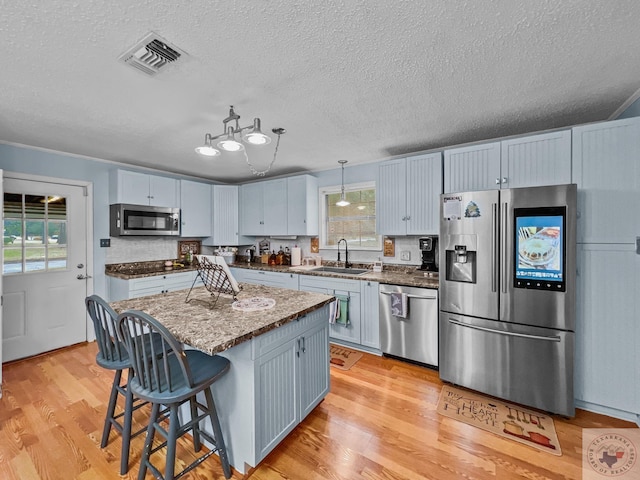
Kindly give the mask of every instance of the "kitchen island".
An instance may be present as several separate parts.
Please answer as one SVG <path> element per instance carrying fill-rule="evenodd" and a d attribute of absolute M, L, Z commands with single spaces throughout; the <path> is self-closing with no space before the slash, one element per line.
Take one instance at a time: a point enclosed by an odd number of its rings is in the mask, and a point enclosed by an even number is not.
<path fill-rule="evenodd" d="M 185 303 L 188 290 L 183 290 L 111 303 L 117 313 L 131 309 L 144 311 L 158 320 L 185 346 L 229 358 L 232 369 L 212 386 L 231 465 L 239 472 L 245 473 L 249 467 L 254 467 L 294 429 L 329 392 L 329 354 L 328 333 L 329 303 L 334 299 L 330 295 L 246 284 L 237 298 L 241 300 L 257 297 L 274 299 L 276 303 L 273 308 L 252 312 L 243 312 L 232 308 L 233 299 L 228 295 L 221 295 L 214 307 L 212 295 L 203 287 L 192 289 L 189 303 Z M 188 408 L 182 410 L 182 415 L 188 415 Z"/>

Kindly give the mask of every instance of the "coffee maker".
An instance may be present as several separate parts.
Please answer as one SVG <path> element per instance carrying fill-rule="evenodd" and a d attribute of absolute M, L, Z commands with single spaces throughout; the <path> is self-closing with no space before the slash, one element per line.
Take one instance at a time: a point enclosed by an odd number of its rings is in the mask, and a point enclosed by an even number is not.
<path fill-rule="evenodd" d="M 417 269 L 430 272 L 438 272 L 439 257 L 438 252 L 438 236 L 427 236 L 419 239 L 419 249 L 421 250 L 422 260 L 421 266 Z"/>

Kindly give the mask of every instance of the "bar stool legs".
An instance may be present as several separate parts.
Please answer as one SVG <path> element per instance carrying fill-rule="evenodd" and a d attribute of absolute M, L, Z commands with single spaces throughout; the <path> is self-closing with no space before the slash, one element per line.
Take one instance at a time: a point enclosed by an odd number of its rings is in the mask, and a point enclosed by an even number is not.
<path fill-rule="evenodd" d="M 195 397 L 189 399 L 191 415 L 192 420 L 180 426 L 179 418 L 179 404 L 173 404 L 161 412 L 161 404 L 153 403 L 139 470 L 138 480 L 144 480 L 148 469 L 158 479 L 171 480 L 175 478 L 175 464 L 177 439 L 190 430 L 192 431 L 194 449 L 197 453 L 202 448 L 201 437 L 205 438 L 215 447 L 194 461 L 183 470 L 178 476 L 179 477 L 196 467 L 211 455 L 218 452 L 225 478 L 231 478 L 231 471 L 222 432 L 213 397 L 210 389 L 205 389 L 204 393 L 206 401 L 206 407 L 197 402 Z M 152 464 L 150 459 L 151 455 L 165 447 L 166 446 L 165 476 Z M 199 422 L 208 417 L 210 419 L 214 438 L 200 429 Z M 153 447 L 156 430 L 166 440 L 160 444 Z M 166 431 L 160 422 L 168 418 L 169 425 Z M 199 409 L 203 413 L 198 413 Z"/>

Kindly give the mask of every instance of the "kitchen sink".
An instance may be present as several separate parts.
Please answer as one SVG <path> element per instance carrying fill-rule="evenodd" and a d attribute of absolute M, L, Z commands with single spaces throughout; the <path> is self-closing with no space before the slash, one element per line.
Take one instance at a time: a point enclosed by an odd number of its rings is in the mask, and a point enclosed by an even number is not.
<path fill-rule="evenodd" d="M 367 269 L 345 268 L 324 266 L 309 270 L 309 271 L 313 272 L 322 273 L 329 273 L 351 275 L 356 275 L 354 276 L 362 275 L 371 271 Z"/>

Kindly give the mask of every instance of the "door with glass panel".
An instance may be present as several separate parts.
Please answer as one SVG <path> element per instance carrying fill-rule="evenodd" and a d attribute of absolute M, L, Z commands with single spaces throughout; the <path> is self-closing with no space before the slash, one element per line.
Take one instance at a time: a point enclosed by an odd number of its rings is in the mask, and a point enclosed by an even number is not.
<path fill-rule="evenodd" d="M 38 181 L 5 178 L 4 184 L 3 223 L 4 234 L 3 247 L 4 309 L 2 358 L 4 362 L 34 355 L 87 340 L 84 300 L 87 294 L 87 279 L 86 204 L 85 187 Z"/>

